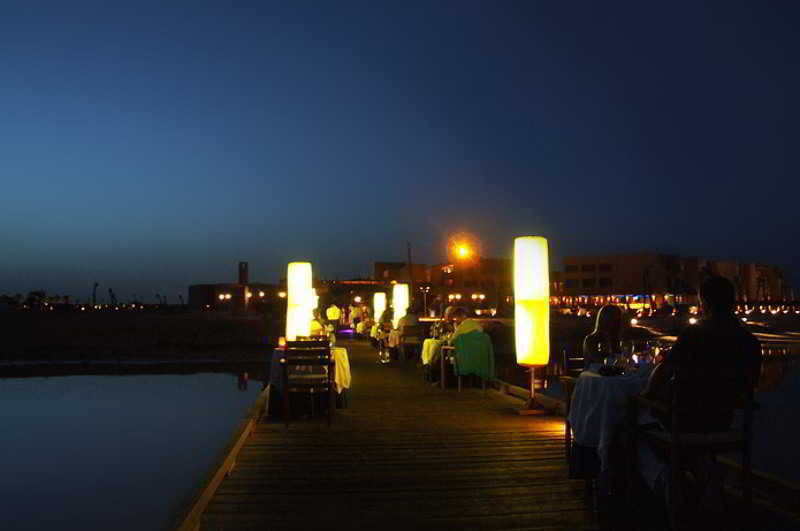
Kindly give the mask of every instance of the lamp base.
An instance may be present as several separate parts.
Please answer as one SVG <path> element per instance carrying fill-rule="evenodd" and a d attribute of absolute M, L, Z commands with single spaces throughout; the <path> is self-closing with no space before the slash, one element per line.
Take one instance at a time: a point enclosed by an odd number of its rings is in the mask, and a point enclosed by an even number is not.
<path fill-rule="evenodd" d="M 535 402 L 534 395 L 536 386 L 535 385 L 535 366 L 530 366 L 530 395 L 525 406 L 517 411 L 519 415 L 527 416 L 534 415 L 543 415 L 549 413 L 543 407 Z"/>

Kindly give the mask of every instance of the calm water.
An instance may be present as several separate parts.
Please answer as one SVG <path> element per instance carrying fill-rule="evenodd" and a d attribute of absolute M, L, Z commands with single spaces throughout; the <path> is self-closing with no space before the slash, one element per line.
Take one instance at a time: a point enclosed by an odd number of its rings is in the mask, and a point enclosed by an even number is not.
<path fill-rule="evenodd" d="M 800 360 L 795 359 L 790 364 L 779 361 L 765 363 L 765 373 L 760 382 L 761 391 L 756 394 L 756 401 L 761 406 L 754 416 L 753 466 L 757 469 L 800 484 L 800 462 L 797 458 L 797 450 L 800 445 L 800 410 L 797 406 L 800 401 Z"/>
<path fill-rule="evenodd" d="M 59 529 L 119 529 L 142 530 L 167 528 L 172 524 L 179 508 L 196 488 L 228 441 L 235 427 L 260 393 L 261 382 L 251 381 L 245 391 L 237 389 L 237 377 L 227 374 L 185 375 L 79 376 L 44 378 L 0 379 L 0 528 L 11 530 L 44 529 L 47 525 Z"/>

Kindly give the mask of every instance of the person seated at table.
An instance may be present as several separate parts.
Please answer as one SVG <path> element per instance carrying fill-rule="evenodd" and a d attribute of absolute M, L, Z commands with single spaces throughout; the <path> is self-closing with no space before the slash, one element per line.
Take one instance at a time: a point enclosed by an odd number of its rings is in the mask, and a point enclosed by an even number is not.
<path fill-rule="evenodd" d="M 722 277 L 712 276 L 701 284 L 699 296 L 706 317 L 698 324 L 688 327 L 679 336 L 673 347 L 654 369 L 642 394 L 646 398 L 666 404 L 668 412 L 651 409 L 651 414 L 660 421 L 662 428 L 670 429 L 672 420 L 673 376 L 678 373 L 680 401 L 676 413 L 680 421 L 679 431 L 693 433 L 709 433 L 729 430 L 733 424 L 734 412 L 743 393 L 750 393 L 755 387 L 760 373 L 761 353 L 758 340 L 743 327 L 733 311 L 735 300 L 735 290 L 731 282 Z M 701 478 L 706 485 L 704 505 L 708 516 L 719 515 L 722 509 L 722 488 L 713 453 L 701 452 L 687 457 L 686 464 L 695 479 Z M 638 462 L 642 478 L 651 489 L 665 498 L 669 492 L 667 467 L 668 457 L 660 447 L 643 444 L 638 449 Z"/>
<path fill-rule="evenodd" d="M 311 336 L 325 335 L 327 334 L 326 325 L 327 323 L 318 309 L 313 309 L 313 318 L 311 322 Z"/>
<path fill-rule="evenodd" d="M 391 307 L 387 307 L 381 315 L 375 327 L 375 338 L 379 341 L 384 339 L 387 337 L 393 326 L 393 310 Z"/>
<path fill-rule="evenodd" d="M 598 312 L 594 330 L 584 338 L 583 347 L 584 362 L 586 366 L 592 363 L 603 363 L 605 357 L 609 354 L 621 353 L 622 311 L 620 307 L 613 305 L 604 305 Z"/>
<path fill-rule="evenodd" d="M 371 317 L 366 313 L 364 319 L 357 324 L 356 329 L 356 334 L 360 336 L 369 333 L 374 323 Z"/>
<path fill-rule="evenodd" d="M 450 315 L 453 321 L 455 328 L 450 338 L 450 343 L 451 345 L 457 336 L 464 334 L 474 331 L 483 331 L 482 327 L 477 321 L 468 318 L 468 313 L 465 307 L 457 307 L 452 310 Z"/>
<path fill-rule="evenodd" d="M 403 335 L 403 330 L 405 326 L 415 326 L 419 324 L 419 310 L 415 303 L 408 307 L 406 314 L 403 317 L 399 319 L 397 328 L 401 336 Z"/>
<path fill-rule="evenodd" d="M 672 399 L 672 378 L 676 370 L 680 372 L 681 384 L 681 404 L 679 413 L 682 431 L 707 432 L 726 430 L 730 428 L 740 391 L 754 388 L 760 375 L 761 353 L 759 341 L 744 327 L 734 313 L 735 291 L 733 284 L 723 277 L 711 276 L 700 287 L 699 296 L 705 316 L 698 324 L 688 327 L 680 334 L 673 347 L 666 354 L 663 361 L 656 366 L 643 393 L 643 397 L 669 404 Z M 662 415 L 660 419 L 667 427 L 671 422 L 670 416 Z"/>
<path fill-rule="evenodd" d="M 335 325 L 339 323 L 341 316 L 341 311 L 338 306 L 334 302 L 326 309 L 326 315 L 328 320 Z"/>

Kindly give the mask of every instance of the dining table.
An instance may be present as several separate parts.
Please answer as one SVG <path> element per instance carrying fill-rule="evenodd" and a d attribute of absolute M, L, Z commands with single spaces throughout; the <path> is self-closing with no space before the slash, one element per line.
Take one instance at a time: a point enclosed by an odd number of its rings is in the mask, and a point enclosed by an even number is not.
<path fill-rule="evenodd" d="M 435 360 L 440 354 L 441 348 L 445 341 L 441 339 L 427 338 L 423 341 L 423 345 L 421 355 L 421 360 L 423 365 L 428 365 L 435 361 Z"/>
<path fill-rule="evenodd" d="M 623 374 L 612 376 L 604 376 L 597 372 L 598 366 L 581 372 L 575 383 L 567 419 L 571 427 L 575 444 L 584 447 L 596 449 L 599 460 L 601 473 L 609 468 L 609 456 L 613 441 L 625 423 L 629 398 L 639 393 L 645 388 L 652 367 L 647 364 Z"/>
<path fill-rule="evenodd" d="M 387 343 L 390 348 L 395 348 L 399 346 L 400 342 L 400 329 L 392 329 L 389 333 Z"/>

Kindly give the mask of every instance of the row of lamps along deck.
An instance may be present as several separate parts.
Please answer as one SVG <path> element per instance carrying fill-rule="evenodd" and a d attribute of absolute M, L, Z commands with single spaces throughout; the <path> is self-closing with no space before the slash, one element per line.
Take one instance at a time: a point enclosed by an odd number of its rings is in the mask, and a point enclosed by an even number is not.
<path fill-rule="evenodd" d="M 515 312 L 514 317 L 515 341 L 517 364 L 531 368 L 545 366 L 549 360 L 549 266 L 548 243 L 546 238 L 537 236 L 515 237 L 514 244 L 513 271 Z M 308 262 L 290 262 L 287 268 L 287 310 L 286 339 L 290 341 L 310 336 L 313 311 L 317 306 L 318 298 L 312 286 L 312 265 Z M 398 283 L 393 286 L 392 297 L 394 312 L 393 324 L 396 329 L 400 319 L 405 315 L 409 306 L 410 296 L 408 284 Z M 386 293 L 374 293 L 373 303 L 375 316 L 380 316 L 386 308 Z M 531 381 L 531 392 L 533 395 L 533 381 Z"/>

